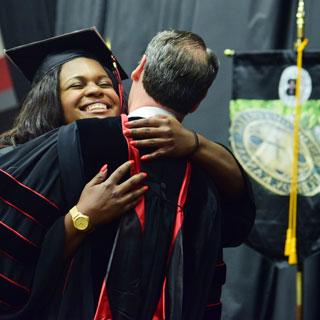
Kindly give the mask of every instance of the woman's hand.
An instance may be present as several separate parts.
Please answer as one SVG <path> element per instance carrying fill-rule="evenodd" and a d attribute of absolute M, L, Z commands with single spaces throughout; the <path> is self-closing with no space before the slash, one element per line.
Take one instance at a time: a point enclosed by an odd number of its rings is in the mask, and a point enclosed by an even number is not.
<path fill-rule="evenodd" d="M 139 140 L 134 140 L 133 143 L 137 148 L 147 147 L 156 148 L 156 150 L 147 155 L 142 156 L 142 160 L 149 160 L 158 158 L 163 156 L 178 157 L 188 156 L 194 149 L 196 145 L 195 136 L 194 132 L 184 128 L 180 122 L 175 117 L 164 115 L 159 115 L 145 119 L 141 119 L 127 122 L 126 127 L 125 134 Z"/>
<path fill-rule="evenodd" d="M 82 192 L 79 200 L 76 206 L 79 211 L 90 217 L 90 223 L 93 228 L 103 224 L 108 223 L 117 218 L 136 205 L 142 195 L 149 188 L 146 186 L 141 186 L 142 182 L 146 175 L 145 173 L 140 173 L 133 176 L 127 180 L 119 184 L 120 179 L 128 172 L 131 165 L 131 161 L 127 161 L 111 174 L 107 180 L 107 165 L 103 166 L 100 171 L 92 180 L 87 183 Z M 65 259 L 70 258 L 87 236 L 88 232 L 80 232 L 74 228 L 70 212 L 64 217 L 65 231 Z"/>
<path fill-rule="evenodd" d="M 107 180 L 107 165 L 103 166 L 100 171 L 91 181 L 87 183 L 82 192 L 79 200 L 76 206 L 80 212 L 89 216 L 93 227 L 108 223 L 117 218 L 136 205 L 140 198 L 147 189 L 147 186 L 143 186 L 141 185 L 146 175 L 145 173 L 140 173 L 133 176 L 127 180 L 119 184 L 120 180 L 129 170 L 131 165 L 131 161 L 127 161 L 112 173 Z"/>

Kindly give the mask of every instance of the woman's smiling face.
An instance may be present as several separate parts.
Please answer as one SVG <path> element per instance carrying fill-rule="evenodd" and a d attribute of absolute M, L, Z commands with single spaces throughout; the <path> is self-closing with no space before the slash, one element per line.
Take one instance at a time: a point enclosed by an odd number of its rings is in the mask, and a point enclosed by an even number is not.
<path fill-rule="evenodd" d="M 96 117 L 101 118 L 116 116 L 120 115 L 120 100 L 114 88 L 111 80 L 107 73 L 99 62 L 93 59 L 82 57 L 78 57 L 62 65 L 59 78 L 60 88 L 60 98 L 65 119 L 67 124 L 79 119 Z"/>

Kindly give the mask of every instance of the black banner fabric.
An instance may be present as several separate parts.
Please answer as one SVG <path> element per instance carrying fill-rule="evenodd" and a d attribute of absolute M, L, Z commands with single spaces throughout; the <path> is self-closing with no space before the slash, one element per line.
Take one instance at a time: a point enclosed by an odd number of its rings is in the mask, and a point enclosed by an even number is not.
<path fill-rule="evenodd" d="M 249 237 L 248 244 L 253 248 L 270 258 L 280 261 L 284 259 L 284 247 L 288 218 L 291 175 L 291 165 L 293 157 L 293 125 L 296 105 L 295 88 L 297 78 L 296 55 L 295 51 L 280 51 L 266 53 L 236 54 L 234 58 L 233 89 L 233 97 L 230 103 L 230 114 L 231 118 L 230 139 L 232 148 L 236 156 L 247 172 L 251 176 L 254 187 L 257 210 L 257 216 L 254 228 Z M 306 257 L 319 251 L 320 247 L 320 108 L 320 52 L 304 52 L 301 85 L 301 96 L 302 108 L 299 137 L 299 154 L 297 234 L 299 261 L 303 261 Z"/>

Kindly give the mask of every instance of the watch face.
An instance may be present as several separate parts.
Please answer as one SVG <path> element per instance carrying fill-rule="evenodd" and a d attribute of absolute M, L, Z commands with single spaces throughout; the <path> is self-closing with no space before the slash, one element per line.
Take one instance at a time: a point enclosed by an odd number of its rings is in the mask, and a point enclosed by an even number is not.
<path fill-rule="evenodd" d="M 236 156 L 242 165 L 253 178 L 269 190 L 277 194 L 286 195 L 290 194 L 291 172 L 293 153 L 293 125 L 288 119 L 273 112 L 262 110 L 251 110 L 240 113 L 234 120 L 231 129 L 231 146 Z M 320 151 L 316 142 L 300 128 L 299 137 L 299 145 L 298 166 L 299 170 L 298 183 L 298 190 L 300 194 L 310 196 L 320 192 Z"/>
<path fill-rule="evenodd" d="M 79 216 L 81 217 L 77 217 L 74 221 L 74 225 L 76 229 L 81 230 L 86 230 L 88 228 L 89 222 L 89 218 L 85 216 Z"/>

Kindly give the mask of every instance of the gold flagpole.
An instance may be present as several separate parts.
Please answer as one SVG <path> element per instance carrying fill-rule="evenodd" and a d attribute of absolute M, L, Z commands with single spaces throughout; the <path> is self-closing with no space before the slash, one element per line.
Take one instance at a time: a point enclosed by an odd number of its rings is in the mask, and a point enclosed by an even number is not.
<path fill-rule="evenodd" d="M 297 35 L 297 39 L 295 45 L 296 49 L 302 43 L 305 38 L 305 32 L 304 28 L 305 24 L 305 15 L 304 4 L 304 0 L 299 0 L 296 17 Z"/>
<path fill-rule="evenodd" d="M 305 37 L 304 27 L 305 23 L 305 17 L 304 2 L 303 0 L 299 0 L 296 17 L 297 38 L 295 44 L 295 48 L 297 51 L 297 68 L 296 91 L 296 104 L 294 121 L 293 144 L 293 157 L 291 175 L 290 198 L 289 205 L 288 226 L 285 245 L 285 256 L 288 256 L 288 262 L 292 265 L 297 265 L 296 282 L 296 320 L 302 320 L 303 316 L 303 272 L 302 261 L 298 261 L 296 232 L 297 230 L 297 206 L 298 184 L 299 169 L 298 167 L 299 145 L 299 130 L 301 114 L 301 96 L 300 98 L 301 81 L 302 61 L 303 51 L 309 41 Z M 234 50 L 229 49 L 225 49 L 224 54 L 229 57 L 235 54 Z"/>
<path fill-rule="evenodd" d="M 285 255 L 288 256 L 288 260 L 289 264 L 296 265 L 297 263 L 296 284 L 296 320 L 302 320 L 303 316 L 303 272 L 302 261 L 298 261 L 296 232 L 297 234 L 297 203 L 298 187 L 299 167 L 298 163 L 299 149 L 299 130 L 301 114 L 301 83 L 302 63 L 303 51 L 309 41 L 305 38 L 304 29 L 305 19 L 304 0 L 299 0 L 296 17 L 297 35 L 297 39 L 295 43 L 295 47 L 297 51 L 297 68 L 296 91 L 296 104 L 294 121 L 293 144 L 293 156 L 291 178 L 289 210 L 287 237 L 285 247 Z"/>

